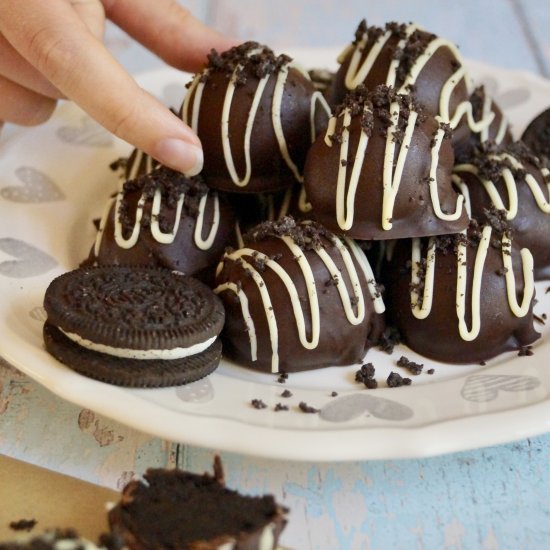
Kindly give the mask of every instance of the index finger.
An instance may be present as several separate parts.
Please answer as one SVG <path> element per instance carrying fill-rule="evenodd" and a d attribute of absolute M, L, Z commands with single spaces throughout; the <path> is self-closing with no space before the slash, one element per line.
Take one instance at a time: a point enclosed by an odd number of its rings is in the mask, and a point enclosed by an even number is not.
<path fill-rule="evenodd" d="M 207 59 L 207 54 L 213 49 L 224 51 L 236 45 L 236 41 L 209 27 L 194 17 L 190 11 L 173 0 L 101 0 L 105 8 L 106 14 L 109 18 L 134 38 L 174 67 L 184 70 L 193 72 L 201 70 Z"/>
<path fill-rule="evenodd" d="M 199 140 L 185 124 L 152 96 L 141 88 L 111 55 L 100 41 L 96 39 L 65 0 L 25 0 L 0 0 L 0 31 L 21 54 L 69 98 L 75 101 L 91 116 L 113 133 L 151 155 L 160 162 L 190 175 L 198 173 L 202 168 L 202 151 Z"/>

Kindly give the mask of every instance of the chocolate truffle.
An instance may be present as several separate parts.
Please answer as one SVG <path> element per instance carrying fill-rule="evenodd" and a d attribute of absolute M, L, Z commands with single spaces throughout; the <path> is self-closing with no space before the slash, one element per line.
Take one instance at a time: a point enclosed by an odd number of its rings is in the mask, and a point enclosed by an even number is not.
<path fill-rule="evenodd" d="M 212 272 L 227 244 L 234 234 L 234 213 L 228 202 L 206 187 L 199 177 L 190 178 L 164 167 L 160 167 L 150 173 L 124 183 L 121 190 L 108 204 L 100 224 L 95 244 L 85 265 L 144 265 L 165 267 L 208 280 L 208 272 Z"/>
<path fill-rule="evenodd" d="M 368 347 L 376 343 L 383 326 L 384 304 L 367 259 L 356 243 L 349 239 L 337 237 L 319 224 L 306 221 L 298 223 L 289 216 L 278 222 L 261 224 L 245 236 L 246 247 L 225 254 L 217 270 L 215 292 L 221 297 L 226 309 L 226 325 L 222 334 L 225 354 L 243 365 L 265 372 L 293 372 L 330 366 L 347 365 L 361 361 Z"/>
<path fill-rule="evenodd" d="M 418 353 L 432 359 L 449 363 L 474 363 L 484 361 L 507 351 L 516 350 L 532 343 L 540 336 L 533 328 L 534 279 L 532 254 L 526 249 L 519 250 L 506 232 L 500 233 L 489 224 L 479 228 L 474 221 L 468 233 L 434 237 L 398 240 L 387 252 L 388 261 L 383 269 L 389 320 L 396 326 L 405 344 Z"/>
<path fill-rule="evenodd" d="M 506 221 L 513 233 L 516 244 L 529 249 L 533 255 L 535 264 L 535 280 L 550 278 L 550 204 L 549 200 L 550 182 L 550 172 L 522 143 L 517 143 L 496 151 L 489 147 L 480 148 L 471 158 L 469 162 L 455 165 L 453 178 L 456 186 L 460 188 L 466 199 L 472 216 L 482 222 L 486 221 L 490 213 L 494 210 L 504 211 Z"/>
<path fill-rule="evenodd" d="M 468 221 L 462 198 L 452 186 L 451 178 L 454 156 L 447 125 L 424 113 L 409 94 L 397 94 L 387 86 L 379 86 L 371 92 L 361 85 L 348 94 L 331 119 L 326 133 L 319 136 L 309 151 L 306 163 L 304 184 L 308 198 L 313 206 L 310 216 L 332 230 L 361 240 L 400 238 L 457 232 L 466 228 Z"/>
<path fill-rule="evenodd" d="M 293 183 L 301 181 L 306 152 L 319 131 L 325 128 L 330 110 L 321 93 L 315 89 L 307 73 L 300 70 L 286 54 L 277 56 L 268 47 L 252 42 L 247 42 L 221 54 L 213 51 L 205 68 L 191 83 L 181 108 L 181 117 L 196 132 L 202 143 L 204 152 L 204 164 L 203 175 L 207 184 L 214 189 L 232 192 L 270 192 L 290 187 Z"/>
<path fill-rule="evenodd" d="M 339 104 L 348 92 L 363 83 L 370 89 L 382 84 L 392 87 L 400 93 L 413 93 L 426 112 L 457 129 L 453 138 L 453 143 L 459 143 L 468 138 L 470 130 L 479 131 L 490 123 L 492 117 L 477 122 L 473 120 L 470 96 L 470 82 L 462 59 L 457 47 L 449 41 L 421 29 L 415 24 L 388 23 L 384 28 L 374 26 L 368 27 L 364 19 L 359 25 L 353 42 L 343 51 L 338 59 L 341 65 L 334 78 L 332 86 L 327 96 L 331 105 Z"/>
<path fill-rule="evenodd" d="M 252 497 L 243 495 L 225 486 L 221 462 L 216 460 L 213 476 L 207 473 L 200 475 L 176 469 L 148 469 L 143 480 L 132 480 L 125 486 L 119 503 L 109 511 L 108 518 L 115 540 L 120 540 L 123 546 L 129 550 L 234 550 L 276 550 L 280 532 L 285 528 L 287 509 L 277 504 L 273 496 L 269 495 Z"/>

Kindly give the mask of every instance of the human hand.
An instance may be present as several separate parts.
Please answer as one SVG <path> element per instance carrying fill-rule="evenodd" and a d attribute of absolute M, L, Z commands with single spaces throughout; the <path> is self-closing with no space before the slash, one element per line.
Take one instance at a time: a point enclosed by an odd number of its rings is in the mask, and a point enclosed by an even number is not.
<path fill-rule="evenodd" d="M 193 176 L 202 169 L 203 159 L 201 144 L 190 128 L 152 96 L 141 88 L 110 54 L 102 42 L 105 21 L 107 17 L 172 66 L 186 71 L 199 71 L 212 47 L 221 51 L 233 46 L 234 42 L 202 24 L 174 0 L 0 0 L 0 125 L 5 121 L 23 125 L 35 125 L 46 121 L 51 115 L 59 98 L 70 98 L 108 130 L 172 168 Z"/>

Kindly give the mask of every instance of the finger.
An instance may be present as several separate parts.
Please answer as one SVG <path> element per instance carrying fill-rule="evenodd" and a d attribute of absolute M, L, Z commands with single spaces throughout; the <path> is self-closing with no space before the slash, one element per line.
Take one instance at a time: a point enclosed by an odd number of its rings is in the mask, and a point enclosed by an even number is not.
<path fill-rule="evenodd" d="M 208 27 L 194 17 L 188 10 L 172 0 L 102 0 L 105 7 L 107 17 L 152 51 L 158 55 L 169 64 L 180 69 L 194 72 L 200 70 L 206 62 L 206 57 L 212 48 L 224 51 L 235 45 L 235 41 Z"/>
<path fill-rule="evenodd" d="M 0 74 L 12 81 L 37 93 L 55 99 L 60 99 L 65 96 L 54 86 L 38 71 L 23 58 L 9 43 L 4 36 L 0 35 Z M 74 10 L 92 33 L 98 38 L 102 38 L 104 32 L 105 14 L 100 0 L 69 0 Z"/>
<path fill-rule="evenodd" d="M 25 60 L 9 43 L 4 36 L 0 35 L 0 74 L 9 80 L 16 83 L 37 93 L 55 99 L 63 98 L 63 94 L 54 86 L 36 69 Z"/>
<path fill-rule="evenodd" d="M 0 14 L 9 13 L 10 18 L 0 17 L 0 30 L 15 48 L 68 97 L 72 99 L 101 124 L 115 134 L 148 153 L 162 163 L 188 174 L 195 174 L 202 169 L 203 158 L 199 140 L 183 122 L 149 94 L 138 87 L 136 83 L 112 57 L 100 41 L 93 37 L 65 0 L 25 0 L 0 0 Z"/>
<path fill-rule="evenodd" d="M 0 121 L 6 121 L 26 126 L 31 126 L 43 123 L 52 115 L 56 105 L 56 101 L 36 93 L 13 82 L 1 76 L 0 77 L 0 112 Z"/>
<path fill-rule="evenodd" d="M 105 24 L 105 11 L 101 0 L 67 0 L 92 34 L 99 39 L 103 39 Z"/>

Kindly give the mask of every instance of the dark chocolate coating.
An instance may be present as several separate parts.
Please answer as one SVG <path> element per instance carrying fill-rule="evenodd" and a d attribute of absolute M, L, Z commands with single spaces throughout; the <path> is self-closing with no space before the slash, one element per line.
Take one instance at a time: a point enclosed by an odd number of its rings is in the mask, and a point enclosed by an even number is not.
<path fill-rule="evenodd" d="M 304 172 L 304 183 L 308 198 L 313 206 L 310 216 L 336 233 L 344 233 L 352 238 L 364 240 L 379 240 L 450 233 L 464 230 L 469 222 L 465 209 L 456 221 L 440 220 L 434 212 L 430 195 L 428 178 L 430 173 L 432 139 L 439 125 L 433 117 L 419 117 L 407 155 L 393 211 L 391 229 L 383 229 L 382 224 L 383 174 L 386 149 L 386 120 L 375 112 L 372 134 L 369 139 L 354 200 L 354 219 L 351 228 L 345 231 L 339 226 L 336 215 L 336 200 L 338 172 L 340 167 L 340 146 L 336 142 L 329 147 L 325 142 L 324 134 L 320 135 L 309 151 Z M 451 175 L 454 158 L 453 148 L 449 139 L 442 140 L 437 167 L 437 182 L 439 201 L 444 212 L 455 212 L 458 194 L 451 184 Z M 347 180 L 348 185 L 362 129 L 359 116 L 353 116 L 349 128 L 349 140 Z M 401 147 L 398 142 L 395 155 L 396 160 Z M 337 123 L 337 130 L 342 127 L 342 116 Z"/>
<path fill-rule="evenodd" d="M 531 150 L 536 155 L 540 157 L 545 157 L 546 159 L 550 159 L 550 107 L 536 116 L 529 124 L 523 133 L 521 139 Z"/>
<path fill-rule="evenodd" d="M 286 524 L 285 509 L 278 505 L 271 495 L 254 497 L 242 495 L 225 487 L 219 480 L 209 474 L 199 475 L 177 470 L 150 469 L 144 474 L 145 481 L 133 480 L 124 488 L 120 502 L 108 513 L 109 524 L 115 537 L 122 540 L 128 550 L 155 550 L 190 549 L 217 550 L 222 544 L 233 542 L 235 550 L 263 550 L 259 542 L 264 528 L 271 529 L 273 534 L 273 544 L 269 550 L 275 550 L 281 532 Z"/>
<path fill-rule="evenodd" d="M 269 193 L 250 193 L 246 194 L 229 193 L 225 196 L 234 209 L 238 222 L 241 233 L 243 234 L 247 232 L 257 225 L 266 221 L 277 221 L 287 215 L 291 216 L 295 219 L 308 219 L 310 212 L 309 208 L 301 209 L 300 198 L 302 190 L 302 184 L 296 183 L 291 187 L 281 191 Z"/>
<path fill-rule="evenodd" d="M 211 188 L 223 191 L 242 193 L 270 192 L 287 188 L 297 181 L 280 152 L 280 147 L 273 128 L 272 115 L 273 92 L 277 78 L 277 72 L 270 75 L 265 88 L 254 120 L 250 144 L 251 176 L 247 186 L 238 186 L 232 181 L 223 152 L 221 123 L 223 106 L 229 79 L 224 72 L 210 72 L 203 90 L 199 112 L 197 134 L 201 141 L 204 152 L 204 168 L 202 174 Z M 302 174 L 306 154 L 312 142 L 311 129 L 311 100 L 315 90 L 311 81 L 295 68 L 290 67 L 281 105 L 281 122 L 290 157 Z M 247 70 L 245 65 L 246 81 L 236 86 L 229 115 L 229 128 L 231 152 L 238 177 L 243 178 L 246 171 L 244 146 L 246 123 L 260 79 L 254 74 Z M 317 104 L 316 115 L 316 126 L 318 131 L 325 127 L 328 115 Z M 192 112 L 195 94 L 191 92 L 189 112 Z"/>
<path fill-rule="evenodd" d="M 528 313 L 522 318 L 515 317 L 508 304 L 501 250 L 490 245 L 482 277 L 480 319 L 480 333 L 473 341 L 466 341 L 460 336 L 456 311 L 457 255 L 452 251 L 436 254 L 432 310 L 425 319 L 417 319 L 411 312 L 411 239 L 397 241 L 391 260 L 383 268 L 383 283 L 386 289 L 385 298 L 388 310 L 388 321 L 397 327 L 405 344 L 421 355 L 442 362 L 460 364 L 475 363 L 487 360 L 507 351 L 512 351 L 531 344 L 541 336 L 533 328 L 532 301 Z M 473 271 L 477 246 L 467 246 L 466 324 L 471 327 L 471 298 Z M 524 287 L 518 248 L 513 245 L 512 250 L 517 299 L 521 301 Z M 427 239 L 423 239 L 422 258 L 426 257 Z"/>
<path fill-rule="evenodd" d="M 365 317 L 359 324 L 353 325 L 347 319 L 337 288 L 331 275 L 315 251 L 302 249 L 311 267 L 316 285 L 320 311 L 320 334 L 318 346 L 307 350 L 301 343 L 289 293 L 281 279 L 271 268 L 257 266 L 271 300 L 278 331 L 279 372 L 296 372 L 330 366 L 348 365 L 361 361 L 368 348 L 377 343 L 384 324 L 382 315 L 375 313 L 372 299 L 367 286 L 367 281 L 353 256 L 353 263 L 358 275 L 365 304 Z M 250 314 L 254 322 L 257 340 L 257 361 L 252 361 L 250 339 L 243 316 L 240 299 L 234 292 L 226 290 L 218 293 L 226 308 L 226 323 L 222 336 L 224 343 L 224 354 L 241 364 L 260 371 L 272 372 L 272 347 L 266 313 L 258 287 L 241 262 L 224 257 L 223 268 L 215 280 L 219 286 L 229 281 L 237 284 L 247 297 Z M 274 259 L 288 274 L 296 287 L 304 317 L 307 336 L 311 337 L 311 316 L 307 290 L 302 271 L 289 247 L 279 238 L 267 237 L 248 246 Z M 323 237 L 325 249 L 341 272 L 342 280 L 352 296 L 352 288 L 340 254 L 329 240 Z M 247 254 L 244 259 L 254 265 L 254 258 Z"/>
<path fill-rule="evenodd" d="M 514 235 L 515 244 L 520 248 L 528 248 L 533 255 L 535 280 L 542 280 L 550 278 L 550 214 L 545 213 L 539 208 L 531 191 L 523 176 L 518 173 L 515 177 L 518 199 L 518 211 L 516 216 L 507 222 Z M 476 175 L 470 173 L 457 170 L 457 173 L 468 187 L 471 204 L 472 217 L 483 223 L 487 220 L 487 210 L 493 206 L 491 199 Z M 522 163 L 527 173 L 534 177 L 544 196 L 548 200 L 548 188 L 540 166 L 524 160 Z M 508 196 L 504 179 L 500 177 L 492 180 L 499 194 L 504 200 L 504 206 L 509 206 Z"/>

